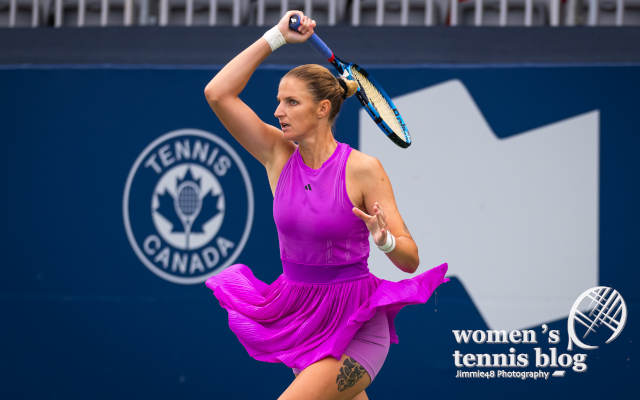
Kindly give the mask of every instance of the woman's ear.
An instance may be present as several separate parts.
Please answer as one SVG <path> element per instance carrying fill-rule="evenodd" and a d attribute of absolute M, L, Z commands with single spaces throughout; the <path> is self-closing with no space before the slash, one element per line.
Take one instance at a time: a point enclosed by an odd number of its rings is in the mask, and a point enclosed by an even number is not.
<path fill-rule="evenodd" d="M 331 109 L 331 103 L 328 99 L 324 99 L 319 102 L 319 103 L 317 111 L 317 117 L 318 119 L 322 119 L 328 117 L 329 114 Z"/>

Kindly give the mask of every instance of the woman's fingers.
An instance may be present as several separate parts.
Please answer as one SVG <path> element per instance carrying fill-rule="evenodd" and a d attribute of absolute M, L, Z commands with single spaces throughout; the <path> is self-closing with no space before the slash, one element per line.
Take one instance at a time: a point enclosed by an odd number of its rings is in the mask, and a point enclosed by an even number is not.
<path fill-rule="evenodd" d="M 358 208 L 357 207 L 353 207 L 352 210 L 354 214 L 366 223 L 368 224 L 372 216 L 364 212 Z"/>
<path fill-rule="evenodd" d="M 303 36 L 307 39 L 313 34 L 315 25 L 316 25 L 315 21 L 310 18 L 306 16 L 303 16 L 301 23 L 302 25 L 299 30 Z"/>
<path fill-rule="evenodd" d="M 376 217 L 378 224 L 381 229 L 386 227 L 386 223 L 382 215 L 379 210 L 376 213 Z"/>
<path fill-rule="evenodd" d="M 384 216 L 383 210 L 378 202 L 375 202 L 373 208 L 380 228 L 386 228 L 386 220 Z"/>
<path fill-rule="evenodd" d="M 376 233 L 379 230 L 377 222 L 376 216 L 373 216 L 366 213 L 356 207 L 353 207 L 352 210 L 356 216 L 358 216 L 366 225 L 368 229 L 372 235 Z"/>
<path fill-rule="evenodd" d="M 382 208 L 378 202 L 374 202 L 372 207 L 373 215 L 368 214 L 356 207 L 352 208 L 353 213 L 363 221 L 372 235 L 375 243 L 379 246 L 383 245 L 386 242 L 388 229 Z"/>
<path fill-rule="evenodd" d="M 386 239 L 386 222 L 383 215 L 382 210 L 378 202 L 374 202 L 373 209 L 376 220 L 377 227 L 378 227 L 377 231 L 373 234 L 374 242 L 379 246 L 385 243 Z"/>
<path fill-rule="evenodd" d="M 287 43 L 300 43 L 305 41 L 313 34 L 314 28 L 316 25 L 315 21 L 304 15 L 303 11 L 295 10 L 287 11 L 278 24 L 279 29 L 283 35 Z M 296 14 L 301 15 L 300 24 L 296 31 L 289 29 L 289 22 L 292 15 Z"/>
<path fill-rule="evenodd" d="M 378 246 L 382 246 L 386 241 L 387 230 L 385 229 L 381 229 L 377 232 L 378 233 L 373 235 L 374 241 Z"/>

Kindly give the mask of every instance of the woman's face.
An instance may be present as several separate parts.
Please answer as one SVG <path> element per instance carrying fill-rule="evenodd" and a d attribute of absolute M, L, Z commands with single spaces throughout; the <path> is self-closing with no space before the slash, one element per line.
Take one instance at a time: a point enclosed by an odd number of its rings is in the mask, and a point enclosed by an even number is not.
<path fill-rule="evenodd" d="M 317 127 L 320 121 L 318 117 L 318 109 L 319 103 L 315 102 L 304 81 L 293 77 L 284 77 L 280 82 L 277 96 L 278 106 L 273 114 L 279 121 L 284 138 L 291 140 L 295 140 L 306 136 L 314 131 Z"/>

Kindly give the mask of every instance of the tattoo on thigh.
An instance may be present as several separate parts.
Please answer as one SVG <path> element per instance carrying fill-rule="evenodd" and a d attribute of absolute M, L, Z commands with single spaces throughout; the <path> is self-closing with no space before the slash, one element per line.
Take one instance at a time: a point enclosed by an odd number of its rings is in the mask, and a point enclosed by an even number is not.
<path fill-rule="evenodd" d="M 352 358 L 348 356 L 344 361 L 336 380 L 338 387 L 338 391 L 343 391 L 348 389 L 355 385 L 364 375 L 366 371 L 359 363 Z"/>

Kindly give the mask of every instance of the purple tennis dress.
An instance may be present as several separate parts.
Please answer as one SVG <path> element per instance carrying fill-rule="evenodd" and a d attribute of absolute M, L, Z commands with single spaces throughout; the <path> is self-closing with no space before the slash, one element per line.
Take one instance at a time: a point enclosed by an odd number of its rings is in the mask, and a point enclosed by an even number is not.
<path fill-rule="evenodd" d="M 345 166 L 352 148 L 344 143 L 338 143 L 337 148 L 318 170 L 305 165 L 297 148 L 282 170 L 276 189 L 273 205 L 273 213 L 278 233 L 283 272 L 273 283 L 268 284 L 256 278 L 250 268 L 243 264 L 232 265 L 206 281 L 221 305 L 228 311 L 229 326 L 252 357 L 260 361 L 282 363 L 295 370 L 302 370 L 311 364 L 329 356 L 339 360 L 361 328 L 377 316 L 384 315 L 388 321 L 384 325 L 391 343 L 399 343 L 393 320 L 405 305 L 426 303 L 437 286 L 450 280 L 444 277 L 447 270 L 446 263 L 406 280 L 394 282 L 378 278 L 369 271 L 367 263 L 369 252 L 369 233 L 365 223 L 353 214 L 351 202 L 347 195 L 345 179 Z"/>

